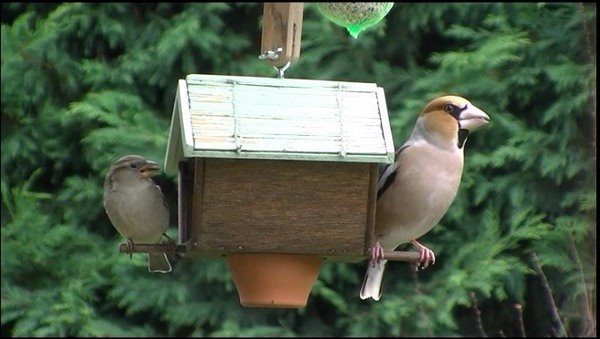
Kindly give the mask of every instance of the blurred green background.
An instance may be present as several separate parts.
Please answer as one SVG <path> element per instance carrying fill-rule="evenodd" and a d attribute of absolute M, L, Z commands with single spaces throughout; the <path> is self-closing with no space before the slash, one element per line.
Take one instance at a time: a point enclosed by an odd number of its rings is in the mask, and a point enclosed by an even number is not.
<path fill-rule="evenodd" d="M 359 300 L 358 294 L 366 263 L 326 263 L 304 309 L 254 309 L 241 307 L 224 259 L 176 260 L 171 274 L 148 274 L 143 254 L 129 257 L 116 251 L 121 240 L 102 208 L 102 183 L 110 162 L 123 154 L 137 153 L 163 163 L 177 82 L 188 74 L 276 76 L 273 68 L 260 59 L 262 3 L 149 4 L 105 3 L 22 4 L 2 2 L 1 39 L 1 193 L 1 331 L 3 336 L 482 336 L 596 336 L 596 4 L 587 3 L 396 3 L 384 20 L 353 38 L 345 30 L 322 17 L 313 3 L 305 3 L 300 60 L 286 72 L 286 77 L 375 83 L 384 88 L 395 142 L 399 145 L 407 138 L 421 106 L 442 92 L 463 95 L 491 116 L 491 124 L 469 137 L 465 152 L 465 170 L 458 196 L 439 226 L 421 239 L 437 253 L 437 265 L 415 274 L 405 262 L 390 262 L 384 280 L 384 295 L 379 302 Z M 173 221 L 168 233 L 176 237 L 176 178 L 163 176 L 157 179 L 170 201 Z"/>

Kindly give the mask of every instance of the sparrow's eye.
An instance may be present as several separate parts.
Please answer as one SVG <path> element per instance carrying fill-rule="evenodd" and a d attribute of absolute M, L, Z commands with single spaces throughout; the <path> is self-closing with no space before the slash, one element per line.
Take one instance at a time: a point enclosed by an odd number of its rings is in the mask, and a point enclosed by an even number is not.
<path fill-rule="evenodd" d="M 132 169 L 136 169 L 138 167 L 138 163 L 131 163 L 130 166 Z"/>
<path fill-rule="evenodd" d="M 451 104 L 446 104 L 444 107 L 444 111 L 448 112 L 449 113 L 453 113 L 455 110 L 455 106 Z"/>

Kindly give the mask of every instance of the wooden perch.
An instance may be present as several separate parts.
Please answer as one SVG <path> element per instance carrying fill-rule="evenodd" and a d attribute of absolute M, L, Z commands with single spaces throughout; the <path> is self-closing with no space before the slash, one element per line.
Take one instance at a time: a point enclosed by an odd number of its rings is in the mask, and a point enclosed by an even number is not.
<path fill-rule="evenodd" d="M 182 254 L 186 252 L 186 245 L 176 245 L 173 247 L 170 243 L 156 244 L 147 244 L 135 243 L 133 249 L 129 252 L 126 243 L 121 243 L 118 248 L 120 253 L 172 253 L 174 247 L 176 253 L 182 253 Z"/>
<path fill-rule="evenodd" d="M 154 244 L 147 244 L 135 243 L 133 249 L 129 252 L 126 243 L 121 243 L 118 248 L 119 252 L 124 253 L 173 253 L 173 247 L 170 243 Z M 414 262 L 419 261 L 420 255 L 418 252 L 410 251 L 386 251 L 384 254 L 384 259 L 392 261 L 401 261 Z M 175 245 L 175 252 L 177 253 L 186 254 L 186 245 Z"/>
<path fill-rule="evenodd" d="M 384 260 L 399 261 L 416 262 L 420 260 L 420 255 L 418 252 L 410 251 L 385 251 L 384 254 Z"/>

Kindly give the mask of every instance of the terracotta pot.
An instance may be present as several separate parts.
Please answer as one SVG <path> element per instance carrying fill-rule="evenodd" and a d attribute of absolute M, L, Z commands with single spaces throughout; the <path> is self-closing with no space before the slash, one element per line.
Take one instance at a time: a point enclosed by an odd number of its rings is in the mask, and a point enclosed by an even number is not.
<path fill-rule="evenodd" d="M 306 306 L 308 297 L 319 272 L 322 258 L 318 256 L 286 254 L 245 254 L 230 254 L 226 257 L 233 281 L 237 289 L 241 305 L 245 307 L 297 308 Z"/>

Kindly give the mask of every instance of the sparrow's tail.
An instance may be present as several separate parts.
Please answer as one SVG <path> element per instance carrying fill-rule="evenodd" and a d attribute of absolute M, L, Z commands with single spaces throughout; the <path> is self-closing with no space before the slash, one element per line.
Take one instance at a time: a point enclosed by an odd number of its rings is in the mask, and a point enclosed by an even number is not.
<path fill-rule="evenodd" d="M 148 253 L 148 271 L 152 273 L 158 272 L 163 273 L 169 273 L 172 269 L 170 263 L 165 253 Z"/>
<path fill-rule="evenodd" d="M 372 298 L 377 301 L 381 298 L 381 285 L 384 271 L 387 260 L 382 260 L 374 265 L 370 260 L 368 263 L 367 270 L 363 281 L 360 293 L 360 298 L 363 299 Z"/>

